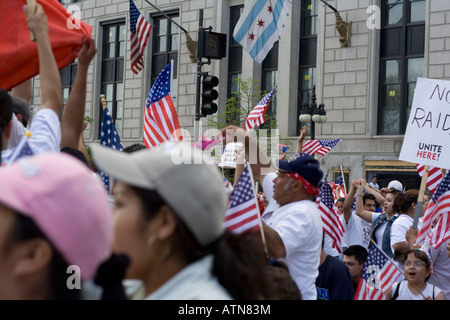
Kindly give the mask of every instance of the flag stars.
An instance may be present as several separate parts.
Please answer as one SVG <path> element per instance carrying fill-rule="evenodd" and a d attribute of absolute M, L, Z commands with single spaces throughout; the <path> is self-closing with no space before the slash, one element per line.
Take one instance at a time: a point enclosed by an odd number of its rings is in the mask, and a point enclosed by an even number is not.
<path fill-rule="evenodd" d="M 255 37 L 254 33 L 250 33 L 252 34 L 249 34 L 249 40 L 253 41 L 255 38 Z"/>
<path fill-rule="evenodd" d="M 272 7 L 269 5 L 267 11 L 270 13 L 274 12 L 273 11 Z"/>
<path fill-rule="evenodd" d="M 264 27 L 265 20 L 264 22 L 261 18 L 261 20 L 258 20 L 258 26 L 260 27 Z"/>

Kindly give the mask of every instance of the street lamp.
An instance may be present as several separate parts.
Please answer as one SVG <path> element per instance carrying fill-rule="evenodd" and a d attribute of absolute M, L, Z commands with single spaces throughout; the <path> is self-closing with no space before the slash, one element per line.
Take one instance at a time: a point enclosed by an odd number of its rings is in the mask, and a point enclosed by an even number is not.
<path fill-rule="evenodd" d="M 314 85 L 312 93 L 311 104 L 305 103 L 302 106 L 301 113 L 300 111 L 299 121 L 303 123 L 311 122 L 311 140 L 315 140 L 315 123 L 325 123 L 327 120 L 325 108 L 325 105 L 322 103 L 318 105 L 316 101 L 315 87 Z"/>

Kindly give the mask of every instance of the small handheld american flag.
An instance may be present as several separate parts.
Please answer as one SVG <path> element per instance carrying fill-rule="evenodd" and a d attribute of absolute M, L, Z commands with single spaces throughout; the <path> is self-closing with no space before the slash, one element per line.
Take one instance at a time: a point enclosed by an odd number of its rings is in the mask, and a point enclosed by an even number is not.
<path fill-rule="evenodd" d="M 318 153 L 323 156 L 324 156 L 336 146 L 343 139 L 333 139 L 331 140 L 311 140 L 305 143 L 302 147 L 302 152 L 312 155 L 316 154 L 314 153 Z"/>
<path fill-rule="evenodd" d="M 254 190 L 252 174 L 250 170 L 250 165 L 247 164 L 237 182 L 230 196 L 228 208 L 225 215 L 224 224 L 225 228 L 229 229 L 235 233 L 240 234 L 247 231 L 256 231 L 260 229 L 259 218 L 259 211 L 258 204 Z"/>
<path fill-rule="evenodd" d="M 245 128 L 248 132 L 249 131 L 254 128 L 259 126 L 265 122 L 265 115 L 270 102 L 276 90 L 276 88 L 273 89 L 273 90 L 266 94 L 263 98 L 253 109 L 249 114 L 247 117 L 245 124 Z"/>

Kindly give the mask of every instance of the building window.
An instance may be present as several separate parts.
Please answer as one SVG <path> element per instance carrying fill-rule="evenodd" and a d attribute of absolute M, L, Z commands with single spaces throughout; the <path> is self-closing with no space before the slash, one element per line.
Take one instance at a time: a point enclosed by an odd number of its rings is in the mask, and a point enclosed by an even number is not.
<path fill-rule="evenodd" d="M 79 64 L 75 61 L 59 71 L 60 75 L 63 93 L 63 105 L 65 105 L 73 85 L 77 71 L 78 65 Z"/>
<path fill-rule="evenodd" d="M 302 105 L 311 103 L 312 93 L 313 88 L 316 82 L 316 67 L 317 45 L 317 21 L 318 17 L 317 8 L 317 0 L 301 0 L 301 16 L 300 43 L 299 70 L 299 82 L 298 93 L 297 118 L 300 116 Z M 308 125 L 308 130 L 307 134 L 310 134 L 309 129 L 310 123 L 303 123 L 297 122 L 297 132 L 299 132 L 303 125 Z"/>
<path fill-rule="evenodd" d="M 116 23 L 103 24 L 102 55 L 101 86 L 101 93 L 105 95 L 106 104 L 112 116 L 119 135 L 122 133 L 123 106 L 123 95 L 124 91 L 123 82 L 124 64 L 126 32 L 126 26 L 124 21 L 114 22 Z M 100 118 L 99 126 L 101 127 L 102 114 L 103 110 L 99 108 Z M 100 137 L 100 129 L 99 131 L 99 139 Z"/>
<path fill-rule="evenodd" d="M 372 177 L 376 175 L 380 188 L 387 187 L 390 181 L 395 180 L 401 181 L 405 190 L 414 189 L 420 189 L 421 178 L 417 173 L 417 164 L 398 160 L 366 160 L 364 163 L 364 176 L 367 181 L 371 181 Z"/>
<path fill-rule="evenodd" d="M 262 84 L 261 89 L 266 91 L 267 93 L 271 91 L 277 84 L 278 72 L 278 59 L 279 43 L 277 40 L 265 58 L 262 63 Z M 270 102 L 266 112 L 266 121 L 260 127 L 264 129 L 268 129 L 272 127 L 272 119 L 276 119 L 277 94 L 275 94 Z"/>
<path fill-rule="evenodd" d="M 425 0 L 383 0 L 382 5 L 382 21 L 380 55 L 380 71 L 378 127 L 378 135 L 393 135 L 404 134 L 409 116 L 417 78 L 423 76 L 424 62 L 425 8 Z"/>
<path fill-rule="evenodd" d="M 179 28 L 166 17 L 160 14 L 158 15 L 152 15 L 153 21 L 153 47 L 151 79 L 152 86 L 161 71 L 173 60 L 171 91 L 171 96 L 174 103 L 176 105 L 177 87 L 177 63 L 179 39 Z M 179 19 L 178 12 L 171 12 L 166 13 L 171 19 L 177 23 L 179 23 Z"/>
<path fill-rule="evenodd" d="M 228 75 L 227 82 L 227 99 L 235 98 L 236 103 L 231 107 L 227 105 L 228 110 L 227 111 L 225 120 L 226 124 L 240 124 L 240 114 L 235 106 L 240 106 L 240 82 L 242 79 L 242 58 L 243 50 L 241 45 L 233 39 L 233 33 L 236 25 L 243 11 L 243 5 L 230 7 L 230 23 L 228 37 L 229 50 L 228 51 Z"/>
<path fill-rule="evenodd" d="M 228 97 L 233 96 L 235 92 L 239 92 L 239 88 L 238 84 L 237 79 L 241 79 L 242 71 L 242 46 L 234 40 L 233 35 L 234 29 L 243 11 L 243 5 L 238 6 L 234 6 L 230 7 L 230 17 L 229 42 L 228 75 L 228 90 L 227 95 Z"/>

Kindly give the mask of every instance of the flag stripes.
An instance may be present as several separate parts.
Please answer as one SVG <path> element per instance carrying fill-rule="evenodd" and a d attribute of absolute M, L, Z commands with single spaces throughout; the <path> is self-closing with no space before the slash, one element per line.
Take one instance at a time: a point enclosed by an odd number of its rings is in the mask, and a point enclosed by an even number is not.
<path fill-rule="evenodd" d="M 333 241 L 333 247 L 337 249 L 341 254 L 342 250 L 342 246 L 341 242 L 345 231 L 343 226 L 340 220 L 334 205 L 333 194 L 330 186 L 327 182 L 325 176 L 325 179 L 321 186 L 320 190 L 319 195 L 316 200 L 316 202 L 321 213 L 321 218 L 324 232 L 328 234 Z"/>
<path fill-rule="evenodd" d="M 385 293 L 402 274 L 402 273 L 388 256 L 372 241 L 368 250 L 368 255 L 365 262 L 363 271 L 359 285 L 355 294 L 354 300 L 386 300 Z"/>
<path fill-rule="evenodd" d="M 172 100 L 170 94 L 170 80 L 171 64 L 169 63 L 160 73 L 150 91 L 146 101 L 146 105 L 144 113 L 144 143 L 146 147 L 151 149 L 167 141 L 178 141 L 182 139 L 178 117 Z"/>
<path fill-rule="evenodd" d="M 305 143 L 302 147 L 302 152 L 312 155 L 316 154 L 314 153 L 318 153 L 323 156 L 324 156 L 336 146 L 342 139 L 333 139 L 331 140 L 311 140 Z"/>
<path fill-rule="evenodd" d="M 230 196 L 229 204 L 226 213 L 224 220 L 224 227 L 238 234 L 249 231 L 256 231 L 260 229 L 260 224 L 259 209 L 253 184 L 253 179 L 249 163 L 247 164 L 239 178 Z"/>
<path fill-rule="evenodd" d="M 265 122 L 265 115 L 269 104 L 276 90 L 276 88 L 273 89 L 273 90 L 266 94 L 263 98 L 253 109 L 249 114 L 247 117 L 245 124 L 245 128 L 248 132 L 249 131 L 254 128 L 259 126 Z"/>
<path fill-rule="evenodd" d="M 450 209 L 450 170 L 449 170 L 437 188 L 430 201 L 424 215 L 423 221 L 420 227 L 416 241 L 419 243 L 423 242 L 430 233 L 431 235 L 430 244 L 436 248 L 449 238 L 449 223 L 448 216 Z M 434 229 L 433 230 L 433 225 L 437 220 L 440 219 Z"/>
<path fill-rule="evenodd" d="M 138 74 L 144 67 L 143 55 L 149 38 L 152 27 L 143 17 L 138 10 L 132 0 L 130 0 L 130 32 L 131 30 L 130 39 L 130 49 L 131 53 L 130 57 L 131 63 L 131 69 L 133 73 Z"/>
<path fill-rule="evenodd" d="M 435 193 L 436 190 L 439 184 L 442 179 L 442 172 L 440 168 L 433 167 L 429 167 L 428 177 L 426 183 L 427 186 L 431 193 Z M 417 164 L 417 170 L 420 177 L 422 177 L 425 166 L 426 165 Z"/>

